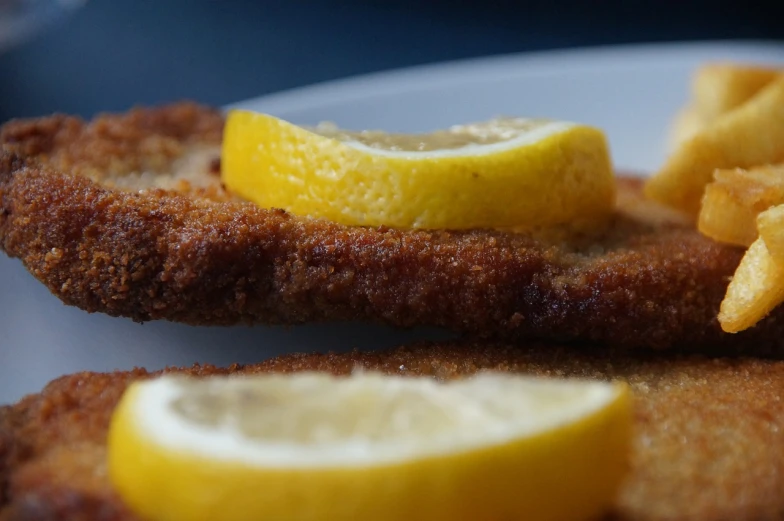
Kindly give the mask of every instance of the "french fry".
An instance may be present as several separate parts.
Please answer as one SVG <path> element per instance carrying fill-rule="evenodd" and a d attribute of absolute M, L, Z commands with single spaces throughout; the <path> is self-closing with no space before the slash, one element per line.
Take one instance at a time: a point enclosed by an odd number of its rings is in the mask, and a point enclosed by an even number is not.
<path fill-rule="evenodd" d="M 698 221 L 698 228 L 701 233 L 718 241 L 747 247 L 758 237 L 757 216 L 772 206 L 784 204 L 784 165 L 759 167 L 747 170 L 741 169 L 719 170 L 714 173 L 715 181 L 706 186 Z"/>
<path fill-rule="evenodd" d="M 675 118 L 670 131 L 668 139 L 668 146 L 671 151 L 677 150 L 679 146 L 704 128 L 707 123 L 694 105 L 689 105 L 678 113 Z"/>
<path fill-rule="evenodd" d="M 784 165 L 776 167 L 760 166 L 784 160 L 784 74 L 772 68 L 721 63 L 716 63 L 699 68 L 692 82 L 693 102 L 676 117 L 670 135 L 670 145 L 676 149 L 663 168 L 646 183 L 646 193 L 650 198 L 698 218 L 698 228 L 704 234 L 718 241 L 749 247 L 728 287 L 719 315 L 719 321 L 724 331 L 736 332 L 753 326 L 784 300 Z"/>
<path fill-rule="evenodd" d="M 760 237 L 764 241 L 771 256 L 779 263 L 784 264 L 784 205 L 779 205 L 771 208 L 759 214 L 757 221 L 757 225 Z"/>
<path fill-rule="evenodd" d="M 710 182 L 716 169 L 743 168 L 784 161 L 784 75 L 781 75 L 747 102 L 717 118 L 714 123 L 699 131 L 672 155 L 661 170 L 646 183 L 645 192 L 648 197 L 689 214 L 696 219 L 698 215 L 705 186 Z"/>
<path fill-rule="evenodd" d="M 780 303 L 784 302 L 784 265 L 780 264 L 773 259 L 769 253 L 765 243 L 762 239 L 756 239 L 748 249 L 736 271 L 729 285 L 724 299 L 721 304 L 718 319 L 722 328 L 725 332 L 734 333 L 744 330 L 754 325 L 763 318 Z"/>
<path fill-rule="evenodd" d="M 755 221 L 756 213 L 750 208 L 742 204 L 732 193 L 728 186 L 718 183 L 712 183 L 706 187 L 698 222 L 698 228 L 701 233 L 717 241 L 747 247 L 756 240 L 758 234 Z"/>
<path fill-rule="evenodd" d="M 767 67 L 729 63 L 712 63 L 699 68 L 694 75 L 691 83 L 692 100 L 690 104 L 679 112 L 673 121 L 668 140 L 670 150 L 675 150 L 700 130 L 712 123 L 716 118 L 746 102 L 776 78 L 778 74 L 784 71 Z"/>
<path fill-rule="evenodd" d="M 696 110 L 704 121 L 709 122 L 727 112 L 736 108 L 750 99 L 766 86 L 774 80 L 781 71 L 767 67 L 729 63 L 712 63 L 702 67 L 695 73 L 692 83 L 692 94 Z"/>

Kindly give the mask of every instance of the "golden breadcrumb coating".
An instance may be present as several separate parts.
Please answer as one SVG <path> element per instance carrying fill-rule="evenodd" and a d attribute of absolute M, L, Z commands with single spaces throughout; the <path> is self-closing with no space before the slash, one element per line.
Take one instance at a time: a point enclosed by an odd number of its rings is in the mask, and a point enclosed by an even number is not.
<path fill-rule="evenodd" d="M 426 375 L 446 380 L 486 369 L 555 377 L 571 376 L 604 379 L 623 379 L 631 383 L 635 398 L 637 430 L 632 473 L 617 501 L 612 519 L 619 521 L 750 521 L 781 520 L 784 512 L 784 416 L 784 362 L 759 359 L 716 358 L 657 353 L 576 350 L 555 345 L 516 346 L 485 344 L 416 345 L 382 352 L 287 356 L 256 365 L 223 369 L 205 366 L 169 370 L 196 375 L 236 373 L 285 372 L 317 370 L 346 375 L 357 367 L 401 375 Z M 82 373 L 58 378 L 40 393 L 0 410 L 0 489 L 5 491 L 0 520 L 58 520 L 109 521 L 134 519 L 113 491 L 107 478 L 105 438 L 111 412 L 129 382 L 156 374 L 137 370 L 111 373 Z"/>
<path fill-rule="evenodd" d="M 739 336 L 722 333 L 715 318 L 729 279 L 740 261 L 742 250 L 714 243 L 658 206 L 642 199 L 639 180 L 619 178 L 619 209 L 608 228 L 594 235 L 542 237 L 502 231 L 415 231 L 343 226 L 237 201 L 220 186 L 218 153 L 223 121 L 219 112 L 187 103 L 100 117 L 89 123 L 65 115 L 7 123 L 0 132 L 0 249 L 21 262 L 59 298 L 82 309 L 143 321 L 163 319 L 194 324 L 218 325 L 362 320 L 399 326 L 428 325 L 445 327 L 472 336 L 508 339 L 589 340 L 628 348 L 681 346 L 696 350 L 720 346 L 776 352 L 784 343 L 784 314 L 779 313 Z"/>

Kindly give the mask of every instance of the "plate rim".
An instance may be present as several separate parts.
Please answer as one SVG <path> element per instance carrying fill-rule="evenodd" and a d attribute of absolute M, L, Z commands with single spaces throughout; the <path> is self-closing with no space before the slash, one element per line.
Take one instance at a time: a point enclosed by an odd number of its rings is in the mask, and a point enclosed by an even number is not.
<path fill-rule="evenodd" d="M 670 68 L 676 62 L 710 61 L 721 48 L 729 60 L 743 54 L 759 56 L 781 54 L 778 58 L 767 60 L 755 59 L 759 64 L 784 61 L 784 41 L 756 39 L 752 40 L 711 40 L 687 42 L 658 42 L 603 45 L 507 53 L 429 63 L 390 69 L 320 82 L 244 99 L 224 105 L 225 110 L 254 106 L 254 110 L 276 113 L 312 110 L 340 103 L 441 87 L 447 85 L 481 83 L 493 80 L 539 76 L 573 74 L 602 67 L 606 69 L 627 70 L 635 68 Z M 469 78 L 466 71 L 472 71 Z"/>

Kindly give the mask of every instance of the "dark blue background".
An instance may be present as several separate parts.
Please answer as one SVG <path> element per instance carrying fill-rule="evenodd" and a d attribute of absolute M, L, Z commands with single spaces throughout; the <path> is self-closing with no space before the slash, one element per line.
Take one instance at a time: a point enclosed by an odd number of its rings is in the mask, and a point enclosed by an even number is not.
<path fill-rule="evenodd" d="M 60 111 L 88 116 L 101 110 L 121 110 L 138 103 L 156 103 L 185 98 L 213 104 L 221 104 L 283 89 L 356 74 L 416 64 L 501 53 L 617 43 L 709 39 L 784 39 L 783 2 L 659 1 L 464 1 L 374 1 L 152 0 L 91 0 L 85 7 L 26 43 L 0 55 L 0 121 Z"/>

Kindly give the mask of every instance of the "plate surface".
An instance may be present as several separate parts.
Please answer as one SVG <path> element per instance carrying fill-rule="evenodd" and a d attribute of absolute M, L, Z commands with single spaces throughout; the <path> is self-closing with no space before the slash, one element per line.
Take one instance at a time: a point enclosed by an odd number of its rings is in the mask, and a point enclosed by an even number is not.
<path fill-rule="evenodd" d="M 687 100 L 689 76 L 696 66 L 708 60 L 741 60 L 765 63 L 784 63 L 784 45 L 760 44 L 701 43 L 634 46 L 504 56 L 413 68 L 338 81 L 242 102 L 233 105 L 268 112 L 298 123 L 314 123 L 327 119 L 351 129 L 377 128 L 394 131 L 425 131 L 454 124 L 504 115 L 542 116 L 592 124 L 606 129 L 617 167 L 646 172 L 658 167 L 664 157 L 667 125 L 675 111 Z M 0 257 L 0 403 L 15 401 L 24 394 L 38 390 L 54 377 L 75 371 L 124 369 L 141 366 L 153 369 L 169 365 L 249 363 L 288 352 L 381 348 L 423 338 L 447 338 L 449 333 L 431 329 L 398 331 L 380 326 L 353 324 L 324 324 L 289 328 L 275 327 L 206 328 L 159 322 L 139 324 L 65 306 L 24 270 L 18 260 Z"/>

